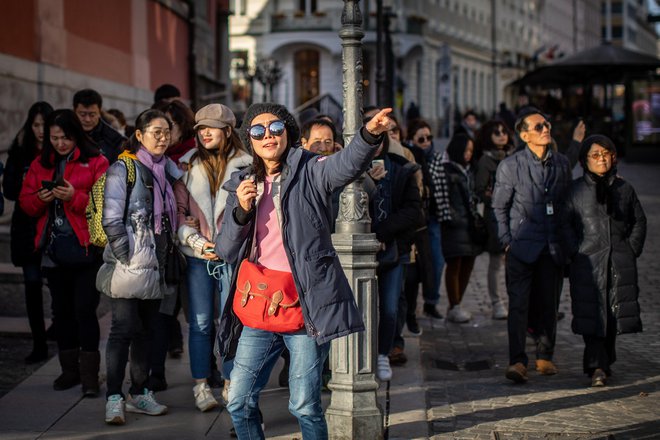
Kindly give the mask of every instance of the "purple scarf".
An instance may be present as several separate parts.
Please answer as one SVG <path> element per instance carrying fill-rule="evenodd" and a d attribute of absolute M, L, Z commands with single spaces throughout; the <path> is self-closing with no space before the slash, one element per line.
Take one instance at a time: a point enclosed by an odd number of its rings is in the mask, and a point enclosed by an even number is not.
<path fill-rule="evenodd" d="M 167 158 L 164 155 L 159 158 L 155 158 L 142 146 L 137 153 L 137 157 L 142 164 L 152 171 L 154 179 L 154 190 L 153 205 L 155 233 L 160 234 L 162 230 L 162 213 L 166 209 L 172 229 L 171 234 L 176 235 L 176 204 L 173 190 L 167 179 L 165 170 L 167 162 Z M 165 209 L 164 203 L 168 206 Z"/>

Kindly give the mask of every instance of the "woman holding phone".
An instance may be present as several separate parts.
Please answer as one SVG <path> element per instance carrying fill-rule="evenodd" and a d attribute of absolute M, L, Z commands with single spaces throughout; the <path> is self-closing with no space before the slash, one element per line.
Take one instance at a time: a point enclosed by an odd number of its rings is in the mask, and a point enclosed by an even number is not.
<path fill-rule="evenodd" d="M 370 201 L 370 212 L 372 219 L 372 229 L 381 245 L 381 250 L 377 253 L 378 265 L 377 273 L 379 281 L 378 285 L 379 305 L 377 376 L 381 381 L 389 381 L 393 377 L 388 355 L 392 349 L 397 330 L 397 315 L 399 308 L 399 300 L 404 284 L 404 265 L 410 262 L 410 253 L 416 230 L 425 224 L 420 192 L 415 173 L 422 168 L 416 162 L 410 162 L 401 156 L 389 152 L 390 136 L 385 136 L 368 173 L 375 185 L 374 197 Z"/>
<path fill-rule="evenodd" d="M 224 215 L 228 192 L 222 187 L 230 178 L 232 173 L 249 165 L 253 160 L 245 149 L 235 129 L 236 121 L 235 115 L 228 107 L 221 104 L 209 104 L 198 111 L 195 116 L 197 139 L 197 147 L 182 156 L 180 162 L 187 171 L 174 188 L 177 204 L 180 248 L 187 260 L 187 272 L 186 277 L 189 299 L 189 347 L 191 372 L 195 383 L 193 390 L 196 407 L 203 412 L 219 406 L 206 380 L 211 374 L 211 360 L 213 353 L 215 309 L 216 299 L 219 299 L 220 311 L 224 308 L 229 291 L 233 266 L 217 256 L 214 250 L 216 238 Z M 229 365 L 223 369 L 225 389 L 229 389 Z"/>
<path fill-rule="evenodd" d="M 64 109 L 55 111 L 46 118 L 43 146 L 40 157 L 34 160 L 27 173 L 19 198 L 21 208 L 29 215 L 37 218 L 37 232 L 34 243 L 36 248 L 42 253 L 42 266 L 48 281 L 52 297 L 53 314 L 62 373 L 53 383 L 54 390 L 66 390 L 81 382 L 84 396 L 97 396 L 99 391 L 98 376 L 100 359 L 99 346 L 100 331 L 96 311 L 99 301 L 99 295 L 95 288 L 96 272 L 100 262 L 100 256 L 89 242 L 89 234 L 85 212 L 91 187 L 108 168 L 108 161 L 85 134 L 73 110 Z"/>
<path fill-rule="evenodd" d="M 298 420 L 304 438 L 327 439 L 328 433 L 321 403 L 322 369 L 332 339 L 365 330 L 363 321 L 331 240 L 331 200 L 333 191 L 354 179 L 367 169 L 390 124 L 386 115 L 391 109 L 382 110 L 357 133 L 348 147 L 330 156 L 321 156 L 297 147 L 299 139 L 299 128 L 293 116 L 284 106 L 271 103 L 258 103 L 248 108 L 239 133 L 245 144 L 251 146 L 253 162 L 249 168 L 235 173 L 225 187 L 229 194 L 215 250 L 219 257 L 231 264 L 239 264 L 222 318 L 219 335 L 221 355 L 234 358 L 228 407 L 238 439 L 264 439 L 258 408 L 259 395 L 284 347 L 289 349 L 291 357 L 289 380 L 289 410 Z M 277 283 L 273 277 L 264 282 L 255 281 L 253 291 L 282 288 L 272 294 L 272 301 L 283 291 L 288 294 L 286 305 L 293 319 L 287 322 L 287 331 L 268 330 L 268 317 L 249 316 L 243 311 L 260 307 L 262 295 L 247 295 L 245 283 L 237 283 L 244 266 L 277 274 Z M 289 314 L 277 304 L 273 309 L 272 319 Z M 243 290 L 235 294 L 234 286 Z"/>

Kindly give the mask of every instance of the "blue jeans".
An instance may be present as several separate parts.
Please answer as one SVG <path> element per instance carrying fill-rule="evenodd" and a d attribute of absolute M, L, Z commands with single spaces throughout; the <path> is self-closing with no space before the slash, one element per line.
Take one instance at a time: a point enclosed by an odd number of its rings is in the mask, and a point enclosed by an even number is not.
<path fill-rule="evenodd" d="M 393 346 L 394 337 L 396 332 L 396 325 L 399 300 L 403 286 L 404 272 L 404 268 L 403 264 L 399 263 L 397 265 L 389 269 L 382 271 L 378 271 L 379 312 L 378 339 L 378 354 L 387 355 Z"/>
<path fill-rule="evenodd" d="M 436 219 L 430 218 L 428 225 L 428 229 L 433 267 L 434 275 L 434 282 L 432 291 L 428 293 L 425 291 L 424 301 L 428 304 L 438 304 L 440 300 L 441 280 L 445 262 L 442 251 L 441 238 L 441 225 Z"/>
<path fill-rule="evenodd" d="M 234 362 L 229 390 L 229 403 L 227 407 L 239 439 L 265 439 L 264 434 L 261 428 L 258 405 L 260 392 L 266 385 L 272 370 L 285 345 L 290 353 L 289 382 L 289 410 L 298 420 L 304 440 L 328 439 L 328 433 L 321 400 L 322 376 L 323 365 L 329 351 L 330 343 L 318 345 L 315 340 L 303 333 L 288 334 L 276 333 L 244 327 L 240 337 Z"/>
<path fill-rule="evenodd" d="M 204 379 L 210 376 L 211 357 L 213 353 L 213 346 L 215 339 L 215 327 L 214 323 L 215 315 L 216 296 L 219 292 L 220 305 L 221 314 L 228 297 L 232 274 L 232 266 L 223 262 L 209 262 L 207 267 L 207 260 L 186 256 L 187 262 L 187 284 L 189 300 L 189 351 L 192 379 Z M 222 372 L 225 378 L 229 377 L 230 365 L 223 365 Z M 209 269 L 215 272 L 217 279 L 208 273 Z"/>

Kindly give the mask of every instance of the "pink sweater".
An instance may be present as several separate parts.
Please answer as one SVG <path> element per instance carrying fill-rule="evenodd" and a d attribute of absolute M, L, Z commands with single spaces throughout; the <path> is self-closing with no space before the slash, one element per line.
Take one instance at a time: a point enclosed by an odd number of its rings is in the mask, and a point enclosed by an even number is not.
<path fill-rule="evenodd" d="M 256 222 L 257 222 L 256 238 L 258 245 L 258 263 L 270 269 L 282 271 L 291 272 L 291 268 L 284 248 L 278 215 L 274 204 L 272 191 L 273 187 L 273 177 L 267 176 L 264 185 L 264 192 L 258 205 Z"/>

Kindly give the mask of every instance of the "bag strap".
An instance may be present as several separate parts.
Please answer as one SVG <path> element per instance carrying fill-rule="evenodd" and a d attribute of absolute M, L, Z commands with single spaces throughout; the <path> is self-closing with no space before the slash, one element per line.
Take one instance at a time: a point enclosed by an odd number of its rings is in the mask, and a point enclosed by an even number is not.
<path fill-rule="evenodd" d="M 123 162 L 127 169 L 127 191 L 124 210 L 123 216 L 125 225 L 127 222 L 128 208 L 129 206 L 131 194 L 136 181 L 136 166 L 134 160 L 128 152 L 123 152 L 117 159 Z"/>

